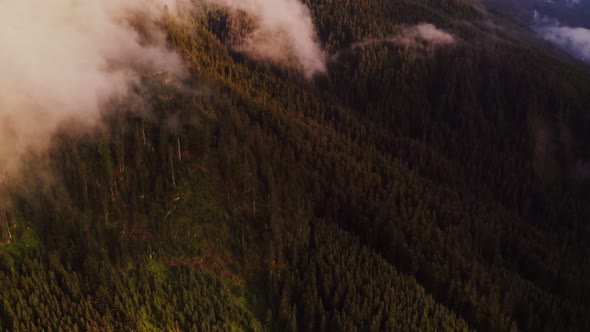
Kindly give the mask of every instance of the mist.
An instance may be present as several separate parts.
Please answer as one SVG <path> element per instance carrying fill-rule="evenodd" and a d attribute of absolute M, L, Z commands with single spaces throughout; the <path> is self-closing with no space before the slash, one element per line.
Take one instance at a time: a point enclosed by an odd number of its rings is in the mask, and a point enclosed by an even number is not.
<path fill-rule="evenodd" d="M 543 15 L 537 11 L 533 11 L 533 29 L 544 39 L 558 46 L 577 58 L 586 62 L 590 62 L 590 29 L 583 27 L 572 27 L 562 24 L 558 19 Z"/>
<path fill-rule="evenodd" d="M 183 76 L 185 71 L 180 56 L 166 46 L 166 37 L 159 24 L 167 13 L 176 14 L 177 0 L 45 0 L 0 1 L 0 159 L 0 172 L 16 168 L 23 155 L 45 150 L 59 127 L 69 122 L 68 130 L 82 131 L 99 126 L 101 115 L 107 102 L 132 98 L 142 76 L 164 71 L 176 76 Z M 308 77 L 326 71 L 323 55 L 308 8 L 298 0 L 202 0 L 207 3 L 244 12 L 256 19 L 259 28 L 239 43 L 236 48 L 254 58 L 279 63 L 293 63 Z M 181 0 L 183 6 L 189 3 Z"/>
<path fill-rule="evenodd" d="M 363 40 L 352 44 L 349 49 L 338 51 L 330 58 L 337 61 L 341 55 L 349 51 L 374 45 L 383 44 L 392 44 L 400 47 L 418 49 L 432 49 L 438 47 L 447 46 L 456 43 L 456 37 L 450 33 L 438 28 L 430 23 L 422 23 L 412 26 L 398 26 L 398 31 L 394 34 L 384 38 L 372 38 Z"/>
<path fill-rule="evenodd" d="M 241 11 L 256 19 L 259 27 L 236 45 L 235 49 L 255 59 L 288 65 L 294 62 L 296 67 L 302 71 L 306 77 L 311 78 L 316 74 L 326 72 L 326 67 L 323 52 L 318 42 L 317 35 L 309 9 L 302 3 L 297 0 L 203 0 L 207 3 L 232 10 Z"/>
<path fill-rule="evenodd" d="M 433 25 L 428 23 L 422 23 L 414 26 L 402 28 L 401 32 L 394 36 L 390 37 L 390 41 L 399 45 L 409 47 L 432 46 L 442 46 L 454 44 L 456 40 L 452 34 L 440 29 Z"/>
<path fill-rule="evenodd" d="M 33 0 L 0 1 L 0 45 L 0 170 L 14 169 L 24 154 L 43 150 L 47 147 L 57 129 L 67 121 L 74 123 L 68 130 L 81 130 L 98 125 L 103 107 L 106 102 L 127 97 L 131 94 L 132 87 L 138 84 L 140 75 L 161 71 L 166 71 L 176 75 L 183 75 L 183 67 L 180 57 L 166 47 L 165 35 L 156 24 L 164 15 L 164 5 L 174 12 L 174 3 L 162 0 L 88 0 L 84 1 L 58 0 L 37 1 Z M 138 33 L 137 25 L 141 25 L 142 34 Z"/>
<path fill-rule="evenodd" d="M 560 26 L 554 26 L 552 27 L 545 27 L 537 30 L 542 34 L 543 38 L 561 47 L 582 61 L 590 62 L 590 30 L 588 29 L 579 27 L 575 28 Z"/>

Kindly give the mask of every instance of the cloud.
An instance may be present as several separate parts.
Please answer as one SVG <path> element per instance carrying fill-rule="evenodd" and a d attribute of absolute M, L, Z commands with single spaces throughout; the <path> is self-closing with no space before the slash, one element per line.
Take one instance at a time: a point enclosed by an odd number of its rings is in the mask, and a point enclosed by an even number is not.
<path fill-rule="evenodd" d="M 350 48 L 352 50 L 378 44 L 393 44 L 408 48 L 415 48 L 420 49 L 438 47 L 450 45 L 456 43 L 456 38 L 451 34 L 443 30 L 437 28 L 433 25 L 429 23 L 422 23 L 412 26 L 400 26 L 399 31 L 395 34 L 385 38 L 375 39 L 366 39 L 352 44 Z M 331 58 L 334 60 L 338 59 L 343 51 L 339 51 Z"/>
<path fill-rule="evenodd" d="M 562 26 L 553 26 L 549 27 L 545 27 L 538 29 L 543 38 L 561 47 L 580 59 L 587 62 L 590 61 L 590 30 L 585 28 L 574 28 Z"/>
<path fill-rule="evenodd" d="M 542 14 L 539 11 L 535 10 L 533 12 L 533 22 L 536 27 L 559 26 L 560 22 L 556 19 Z"/>
<path fill-rule="evenodd" d="M 257 20 L 258 28 L 237 44 L 236 49 L 247 54 L 255 59 L 271 61 L 277 63 L 291 63 L 290 58 L 294 59 L 296 65 L 308 78 L 318 73 L 326 72 L 325 60 L 320 46 L 317 40 L 317 34 L 308 7 L 297 0 L 204 0 L 205 2 L 233 10 L 244 12 Z"/>
<path fill-rule="evenodd" d="M 7 169 L 16 169 L 23 156 L 29 153 L 42 151 L 48 147 L 55 132 L 66 123 L 74 123 L 68 129 L 81 131 L 98 127 L 106 104 L 118 100 L 141 100 L 134 94 L 143 76 L 163 72 L 182 77 L 185 72 L 180 56 L 166 46 L 166 35 L 159 27 L 166 12 L 176 13 L 178 2 L 186 9 L 191 1 L 183 0 L 0 0 L 0 174 Z M 323 55 L 308 8 L 298 0 L 200 0 L 238 11 L 243 11 L 257 20 L 259 28 L 240 42 L 237 48 L 255 58 L 277 62 L 294 61 L 307 77 L 326 70 Z"/>
<path fill-rule="evenodd" d="M 573 7 L 573 6 L 581 4 L 581 0 L 566 0 L 566 5 L 569 7 Z"/>
<path fill-rule="evenodd" d="M 533 13 L 533 27 L 535 31 L 540 34 L 542 38 L 556 45 L 565 50 L 574 56 L 586 62 L 590 62 L 590 30 L 582 27 L 571 27 L 563 25 L 559 20 L 542 14 L 535 10 Z"/>
<path fill-rule="evenodd" d="M 74 120 L 77 128 L 86 128 L 98 125 L 103 104 L 114 99 L 125 98 L 132 94 L 132 87 L 138 84 L 140 75 L 163 71 L 181 75 L 183 68 L 180 57 L 166 47 L 165 34 L 157 26 L 156 22 L 161 19 L 165 4 L 173 11 L 174 5 L 173 1 L 157 0 L 44 0 L 0 1 L 0 170 L 17 167 L 20 157 L 31 151 L 39 151 L 47 147 L 53 134 L 64 122 Z"/>
<path fill-rule="evenodd" d="M 392 42 L 403 46 L 412 47 L 425 46 L 424 44 L 431 46 L 442 46 L 454 44 L 456 40 L 453 35 L 443 30 L 437 28 L 433 25 L 428 23 L 422 23 L 417 25 L 403 28 L 400 33 L 390 38 Z"/>
<path fill-rule="evenodd" d="M 175 14 L 179 3 L 185 9 L 190 8 L 190 0 L 6 0 L 0 2 L 0 172 L 16 169 L 23 156 L 31 152 L 40 152 L 48 147 L 55 132 L 66 123 L 74 123 L 67 129 L 82 131 L 98 127 L 106 104 L 114 101 L 141 100 L 135 93 L 142 77 L 162 72 L 181 77 L 186 73 L 180 56 L 166 46 L 166 36 L 160 24 L 167 12 Z M 258 21 L 259 28 L 241 42 L 239 48 L 253 57 L 278 62 L 294 57 L 300 69 L 309 77 L 326 69 L 308 8 L 296 0 L 200 0 L 247 13 Z M 146 107 L 140 103 L 133 102 L 138 107 Z"/>

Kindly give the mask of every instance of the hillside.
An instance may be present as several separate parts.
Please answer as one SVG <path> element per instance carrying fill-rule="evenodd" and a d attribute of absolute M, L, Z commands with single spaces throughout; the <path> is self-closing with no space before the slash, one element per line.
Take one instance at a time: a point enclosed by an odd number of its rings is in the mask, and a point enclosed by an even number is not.
<path fill-rule="evenodd" d="M 27 155 L 20 170 L 0 181 L 0 330 L 203 331 L 439 331 L 443 330 L 522 331 L 590 330 L 590 200 L 590 112 L 590 68 L 560 53 L 511 20 L 462 1 L 373 0 L 355 1 L 306 0 L 327 60 L 325 72 L 310 77 L 296 68 L 251 58 L 231 46 L 234 39 L 248 33 L 255 24 L 247 14 L 211 7 L 180 17 L 166 16 L 162 23 L 168 46 L 179 52 L 190 76 L 180 83 L 162 73 L 141 76 L 141 96 L 149 111 L 127 112 L 129 100 L 114 101 L 102 115 L 104 125 L 91 132 L 72 133 L 66 123 L 45 153 Z"/>

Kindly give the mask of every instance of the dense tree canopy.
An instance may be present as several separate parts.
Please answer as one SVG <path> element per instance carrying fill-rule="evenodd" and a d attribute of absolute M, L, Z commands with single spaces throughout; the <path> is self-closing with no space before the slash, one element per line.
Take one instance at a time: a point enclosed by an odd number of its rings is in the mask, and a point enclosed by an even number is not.
<path fill-rule="evenodd" d="M 328 73 L 309 80 L 295 70 L 248 59 L 228 46 L 242 25 L 227 24 L 231 13 L 213 10 L 193 18 L 189 24 L 169 18 L 165 23 L 170 45 L 181 52 L 195 82 L 169 84 L 159 75 L 143 77 L 144 98 L 152 108 L 148 117 L 118 111 L 125 105 L 115 105 L 105 115 L 106 130 L 82 136 L 58 135 L 48 156 L 31 156 L 21 175 L 2 183 L 2 195 L 10 204 L 0 209 L 0 330 L 220 330 L 390 331 L 491 330 L 553 331 L 590 329 L 589 198 L 587 175 L 590 119 L 590 70 L 544 45 L 521 27 L 463 1 L 349 1 L 307 0 L 328 56 Z M 388 42 L 351 47 L 364 40 L 386 38 L 406 26 L 427 21 L 455 35 L 456 43 L 443 47 L 404 47 Z M 186 92 L 207 85 L 206 93 Z M 40 164 L 53 180 L 37 169 Z"/>

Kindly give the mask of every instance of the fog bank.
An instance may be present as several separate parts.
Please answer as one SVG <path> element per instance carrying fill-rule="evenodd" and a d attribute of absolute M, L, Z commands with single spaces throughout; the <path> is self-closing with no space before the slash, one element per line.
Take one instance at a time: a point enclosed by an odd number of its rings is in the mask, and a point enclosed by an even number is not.
<path fill-rule="evenodd" d="M 155 24 L 164 14 L 163 8 L 166 4 L 173 12 L 175 1 L 155 0 L 88 0 L 84 1 L 58 0 L 37 1 L 33 0 L 0 1 L 0 119 L 0 169 L 14 168 L 22 155 L 30 151 L 38 151 L 46 148 L 57 128 L 66 121 L 75 120 L 74 129 L 78 130 L 97 125 L 103 104 L 108 101 L 128 96 L 133 85 L 137 84 L 139 75 L 163 70 L 180 75 L 183 70 L 179 56 L 165 46 L 165 34 Z M 137 26 L 141 26 L 142 36 L 138 31 Z"/>
<path fill-rule="evenodd" d="M 236 49 L 247 54 L 252 58 L 286 64 L 291 63 L 290 58 L 294 59 L 298 68 L 309 78 L 316 74 L 325 72 L 326 68 L 323 53 L 317 39 L 317 34 L 308 8 L 298 0 L 203 0 L 208 3 L 233 10 L 242 11 L 256 19 L 258 25 L 257 29 L 236 45 Z"/>

